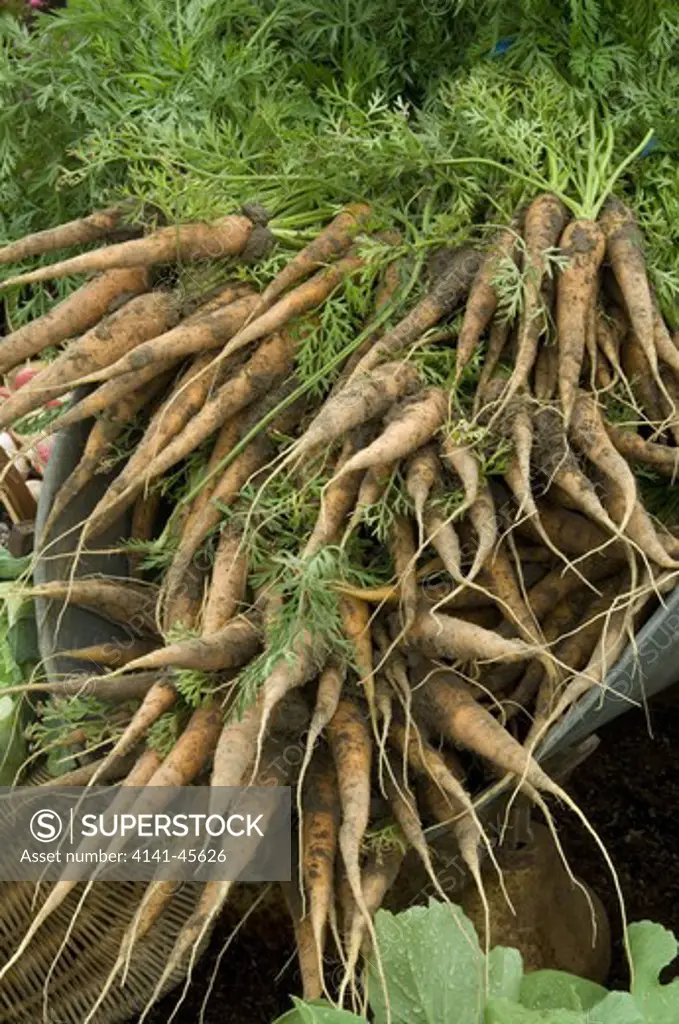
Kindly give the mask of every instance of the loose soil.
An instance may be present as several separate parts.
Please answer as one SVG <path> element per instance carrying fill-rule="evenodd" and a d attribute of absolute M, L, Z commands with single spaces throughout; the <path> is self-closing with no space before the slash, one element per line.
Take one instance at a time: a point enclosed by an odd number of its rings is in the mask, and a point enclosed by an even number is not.
<path fill-rule="evenodd" d="M 654 700 L 651 710 L 652 737 L 643 711 L 629 711 L 600 732 L 601 746 L 572 776 L 567 788 L 587 814 L 606 845 L 619 872 L 630 920 L 650 919 L 678 931 L 679 908 L 679 686 Z M 278 920 L 262 918 L 246 938 L 237 938 L 225 956 L 203 1019 L 204 1024 L 268 1024 L 290 1007 L 289 993 L 300 992 L 292 933 Z M 560 831 L 572 867 L 602 898 L 610 917 L 615 942 L 610 987 L 626 987 L 628 982 L 621 942 L 619 919 L 612 883 L 597 848 L 574 819 L 564 813 L 560 820 Z M 201 960 L 186 999 L 175 1019 L 179 1022 L 197 1022 L 216 958 L 230 932 L 227 924 L 216 931 L 208 951 Z M 150 1024 L 166 1024 L 176 1002 L 177 992 L 168 994 L 147 1019 Z M 667 980 L 679 970 L 670 969 L 663 978 Z"/>

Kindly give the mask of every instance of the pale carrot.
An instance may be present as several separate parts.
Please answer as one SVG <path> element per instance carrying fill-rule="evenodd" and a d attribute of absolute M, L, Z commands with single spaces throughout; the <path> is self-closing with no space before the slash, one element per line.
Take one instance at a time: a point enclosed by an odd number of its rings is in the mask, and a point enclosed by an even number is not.
<path fill-rule="evenodd" d="M 394 514 L 389 532 L 388 543 L 396 577 L 399 582 L 400 592 L 400 613 L 402 628 L 407 631 L 416 618 L 419 593 L 416 572 L 417 551 L 412 526 L 409 519 L 399 514 Z"/>
<path fill-rule="evenodd" d="M 216 633 L 239 611 L 244 602 L 248 571 L 247 557 L 242 535 L 235 529 L 223 528 L 217 546 L 212 566 L 211 579 L 203 614 L 202 631 L 204 636 Z"/>
<path fill-rule="evenodd" d="M 548 326 L 541 294 L 546 268 L 546 253 L 556 245 L 563 231 L 562 248 L 569 243 L 569 237 L 564 230 L 568 217 L 567 210 L 559 198 L 551 193 L 542 193 L 531 203 L 525 215 L 524 234 L 525 243 L 523 308 L 521 314 L 514 367 L 505 395 L 504 402 L 508 400 L 527 384 L 537 353 L 540 339 Z"/>
<path fill-rule="evenodd" d="M 47 366 L 24 387 L 14 392 L 0 407 L 0 427 L 10 426 L 13 421 L 70 390 L 77 378 L 88 370 L 100 367 L 145 339 L 154 337 L 176 321 L 178 314 L 176 297 L 171 292 L 154 292 L 136 296 L 80 338 L 72 342 L 58 358 Z"/>
<path fill-rule="evenodd" d="M 441 478 L 441 468 L 436 449 L 433 445 L 429 444 L 414 452 L 409 459 L 405 476 L 405 482 L 406 490 L 413 503 L 419 533 L 420 545 L 422 545 L 424 536 L 424 511 L 426 502 L 433 487 Z"/>
<path fill-rule="evenodd" d="M 31 358 L 49 346 L 57 345 L 70 338 L 79 336 L 93 327 L 117 305 L 148 289 L 150 285 L 148 272 L 143 267 L 109 271 L 87 282 L 51 310 L 37 319 L 7 335 L 0 343 L 0 374 L 5 374 L 14 367 Z"/>
<path fill-rule="evenodd" d="M 155 650 L 129 663 L 126 667 L 126 671 L 136 671 L 165 668 L 192 669 L 205 672 L 218 671 L 243 666 L 256 654 L 261 642 L 260 632 L 256 622 L 252 617 L 240 616 L 226 622 L 219 630 L 206 636 L 191 637 Z"/>
<path fill-rule="evenodd" d="M 401 405 L 385 418 L 385 428 L 377 439 L 357 453 L 344 464 L 339 472 L 343 474 L 358 470 L 366 470 L 372 467 L 396 462 L 429 441 L 446 420 L 449 410 L 449 396 L 441 388 L 430 388 L 404 401 Z"/>
<path fill-rule="evenodd" d="M 83 245 L 106 238 L 119 228 L 122 220 L 130 211 L 130 205 L 123 203 L 94 212 L 89 215 L 39 232 L 33 233 L 0 247 L 0 264 L 18 263 L 30 258 L 65 248 Z"/>
<path fill-rule="evenodd" d="M 396 325 L 374 344 L 356 365 L 349 380 L 351 382 L 374 368 L 385 359 L 392 360 L 399 356 L 428 330 L 454 310 L 465 297 L 482 261 L 481 253 L 469 248 L 461 248 L 455 252 L 447 270 L 437 278 L 430 292 Z"/>
<path fill-rule="evenodd" d="M 428 610 L 420 610 L 408 636 L 412 642 L 434 656 L 441 656 L 463 661 L 484 660 L 521 661 L 542 655 L 542 649 L 534 644 L 530 644 L 518 639 L 505 639 L 495 632 L 451 616 L 435 613 Z"/>
<path fill-rule="evenodd" d="M 493 240 L 471 285 L 465 311 L 463 322 L 458 336 L 456 352 L 456 380 L 460 377 L 462 371 L 472 357 L 484 331 L 491 321 L 497 309 L 498 301 L 495 279 L 506 261 L 514 260 L 517 245 L 519 224 L 518 219 L 515 224 L 499 232 Z"/>
<path fill-rule="evenodd" d="M 349 248 L 358 233 L 364 230 L 372 211 L 368 205 L 357 203 L 347 206 L 303 249 L 290 260 L 262 292 L 252 312 L 250 319 L 254 320 L 261 315 L 290 288 L 297 284 L 310 274 L 344 254 Z"/>
<path fill-rule="evenodd" d="M 561 272 L 557 290 L 557 310 L 556 315 L 559 358 L 559 391 L 565 424 L 569 425 L 579 381 L 585 347 L 585 339 L 588 311 L 595 298 L 598 285 L 598 273 L 607 243 L 602 228 L 595 222 L 581 218 L 571 221 L 565 228 L 560 240 L 560 247 L 568 257 L 569 263 Z"/>
<path fill-rule="evenodd" d="M 354 376 L 337 395 L 328 400 L 292 448 L 290 457 L 300 457 L 323 445 L 328 445 L 361 424 L 386 412 L 396 400 L 414 391 L 419 381 L 418 371 L 411 365 L 403 362 L 391 362 L 379 366 L 375 371 Z"/>
<path fill-rule="evenodd" d="M 92 577 L 61 581 L 57 580 L 31 585 L 29 592 L 30 596 L 72 604 L 88 608 L 113 621 L 125 623 L 134 622 L 135 626 L 152 634 L 156 632 L 154 615 L 157 592 L 155 587 L 129 581 L 120 583 L 103 577 Z"/>
<path fill-rule="evenodd" d="M 67 260 L 7 279 L 0 283 L 0 289 L 58 279 L 75 274 L 100 272 L 119 267 L 148 267 L 165 262 L 224 258 L 238 255 L 246 245 L 254 226 L 247 217 L 232 215 L 210 223 L 196 223 L 164 227 L 143 238 L 129 241 L 85 253 Z"/>

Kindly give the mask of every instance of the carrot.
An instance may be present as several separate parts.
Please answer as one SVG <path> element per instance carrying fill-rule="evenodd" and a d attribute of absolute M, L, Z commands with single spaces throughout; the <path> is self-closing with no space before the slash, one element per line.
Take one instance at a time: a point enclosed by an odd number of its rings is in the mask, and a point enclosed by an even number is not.
<path fill-rule="evenodd" d="M 541 291 L 546 269 L 546 252 L 554 247 L 562 236 L 562 248 L 569 244 L 572 232 L 564 230 L 568 217 L 567 211 L 560 199 L 551 193 L 542 193 L 533 201 L 526 212 L 524 231 L 525 246 L 523 304 L 517 341 L 517 350 L 514 362 L 514 369 L 503 401 L 508 400 L 527 383 L 536 358 L 540 338 L 547 328 L 547 322 L 541 296 Z"/>
<path fill-rule="evenodd" d="M 436 876 L 428 844 L 421 823 L 415 798 L 399 789 L 391 777 L 387 776 L 385 780 L 385 790 L 391 811 L 408 845 L 414 849 L 421 861 L 429 877 L 442 898 L 446 898 Z"/>
<path fill-rule="evenodd" d="M 521 637 L 529 643 L 536 643 L 540 639 L 540 631 L 535 619 L 524 599 L 515 576 L 511 561 L 506 551 L 505 544 L 501 542 L 495 549 L 491 557 L 485 561 L 483 572 L 483 586 L 495 600 L 501 612 L 515 627 Z"/>
<path fill-rule="evenodd" d="M 576 219 L 567 225 L 561 237 L 560 246 L 569 258 L 569 265 L 562 270 L 557 291 L 557 328 L 559 359 L 559 392 L 566 428 L 569 424 L 583 361 L 588 312 L 596 294 L 598 272 L 605 251 L 605 238 L 601 227 L 594 222 L 584 219 Z"/>
<path fill-rule="evenodd" d="M 385 417 L 385 429 L 374 442 L 355 454 L 340 470 L 341 474 L 394 462 L 411 453 L 429 440 L 444 423 L 448 414 L 449 400 L 448 395 L 441 388 L 430 388 L 406 400 L 400 406 Z"/>
<path fill-rule="evenodd" d="M 294 878 L 289 882 L 282 882 L 281 886 L 294 931 L 296 952 L 302 984 L 302 994 L 305 1001 L 318 1000 L 323 994 L 324 982 L 322 960 L 314 937 L 310 918 L 303 915 L 302 902 L 299 891 L 299 881 Z"/>
<path fill-rule="evenodd" d="M 320 270 L 311 278 L 284 296 L 256 319 L 252 319 L 227 342 L 218 358 L 226 358 L 246 346 L 284 327 L 288 322 L 321 305 L 345 279 L 350 279 L 362 269 L 365 261 L 356 251 L 350 250 L 348 254 L 337 262 Z"/>
<path fill-rule="evenodd" d="M 419 596 L 419 591 L 416 574 L 416 564 L 417 554 L 414 536 L 410 520 L 400 514 L 394 514 L 389 536 L 389 545 L 395 572 L 400 588 L 400 609 L 403 629 L 408 630 L 416 618 Z"/>
<path fill-rule="evenodd" d="M 200 773 L 212 757 L 222 728 L 222 717 L 220 711 L 215 705 L 198 707 L 193 713 L 186 727 L 167 756 L 162 762 L 146 785 L 150 789 L 161 786 L 180 787 L 190 784 Z M 143 813 L 145 795 L 142 793 L 133 808 L 136 813 Z M 154 796 L 150 795 L 150 800 L 154 801 Z"/>
<path fill-rule="evenodd" d="M 227 380 L 208 398 L 208 393 L 213 384 L 217 385 L 227 365 L 207 354 L 198 358 L 186 379 L 169 398 L 165 408 L 160 410 L 126 467 L 111 485 L 99 504 L 91 513 L 88 522 L 88 532 L 92 535 L 104 530 L 133 499 L 143 485 L 156 478 L 187 456 L 222 425 L 224 421 L 239 412 L 282 380 L 291 367 L 294 343 L 288 334 L 281 334 L 265 340 L 241 370 Z"/>
<path fill-rule="evenodd" d="M 427 543 L 431 544 L 443 563 L 445 569 L 456 583 L 463 584 L 464 580 L 461 567 L 461 550 L 459 538 L 451 522 L 429 505 L 425 511 L 425 535 Z"/>
<path fill-rule="evenodd" d="M 107 415 L 95 422 L 89 434 L 81 457 L 75 468 L 62 484 L 55 497 L 51 508 L 43 526 L 43 537 L 48 537 L 63 511 L 93 477 L 98 472 L 102 471 L 115 441 L 133 421 L 135 417 L 168 383 L 168 375 L 161 375 L 139 389 L 123 397 L 109 408 Z"/>
<path fill-rule="evenodd" d="M 554 784 L 533 759 L 509 733 L 471 695 L 461 679 L 454 684 L 451 679 L 453 673 L 447 671 L 443 680 L 438 673 L 431 675 L 422 688 L 431 704 L 438 728 L 446 737 L 466 747 L 489 761 L 493 766 L 527 781 L 539 791 L 554 792 Z"/>
<path fill-rule="evenodd" d="M 469 519 L 477 535 L 478 543 L 473 562 L 466 577 L 467 582 L 473 581 L 481 570 L 492 552 L 498 537 L 498 527 L 496 511 L 491 491 L 487 484 L 483 484 L 469 510 Z"/>
<path fill-rule="evenodd" d="M 662 395 L 650 372 L 650 367 L 643 348 L 636 335 L 630 331 L 622 348 L 622 367 L 638 406 L 645 413 L 647 420 L 657 426 L 663 421 L 662 404 Z"/>
<path fill-rule="evenodd" d="M 371 509 L 379 501 L 388 485 L 395 468 L 394 464 L 390 463 L 370 468 L 362 474 L 358 473 L 360 482 L 350 521 L 347 528 L 348 535 L 356 524 L 367 518 Z M 337 482 L 341 482 L 342 476 L 337 476 Z"/>
<path fill-rule="evenodd" d="M 246 294 L 229 303 L 219 305 L 213 312 L 204 314 L 200 311 L 176 326 L 136 346 L 132 350 L 122 354 L 115 362 L 111 361 L 100 369 L 83 374 L 78 383 L 101 382 L 135 371 L 144 371 L 148 366 L 178 362 L 188 356 L 207 352 L 219 348 L 235 334 L 246 321 L 256 299 L 253 294 Z"/>
<path fill-rule="evenodd" d="M 334 872 L 337 847 L 339 810 L 337 777 L 334 766 L 330 760 L 317 752 L 311 762 L 304 787 L 302 802 L 304 811 L 301 844 L 302 877 L 308 902 L 308 912 L 317 960 L 316 964 L 319 977 L 323 979 L 323 954 L 325 946 L 326 929 L 334 894 Z"/>
<path fill-rule="evenodd" d="M 342 596 L 339 605 L 344 633 L 350 644 L 360 684 L 364 691 L 369 707 L 374 709 L 374 672 L 370 623 L 371 618 L 370 609 L 367 603 L 357 598 Z"/>
<path fill-rule="evenodd" d="M 321 495 L 318 517 L 303 550 L 302 558 L 308 558 L 327 545 L 337 543 L 343 523 L 356 503 L 361 479 L 361 472 L 356 472 L 343 476 L 335 476 L 324 488 Z M 356 450 L 355 439 L 350 435 L 345 441 L 342 452 L 338 460 L 337 468 L 341 469 Z"/>
<path fill-rule="evenodd" d="M 434 656 L 440 656 L 463 661 L 482 660 L 521 661 L 542 655 L 541 648 L 518 639 L 505 639 L 494 632 L 453 617 L 421 609 L 408 635 L 412 642 Z"/>
<path fill-rule="evenodd" d="M 468 363 L 480 341 L 483 332 L 491 321 L 497 309 L 498 297 L 494 280 L 505 262 L 515 260 L 519 223 L 517 218 L 512 226 L 501 231 L 495 237 L 478 270 L 471 285 L 461 328 L 458 336 L 456 354 L 456 381 L 460 376 L 462 371 Z"/>
<path fill-rule="evenodd" d="M 480 479 L 479 465 L 473 454 L 466 446 L 457 444 L 449 437 L 444 436 L 441 445 L 444 461 L 450 465 L 462 482 L 465 494 L 464 502 L 456 509 L 456 517 L 460 517 L 472 506 L 478 495 Z"/>
<path fill-rule="evenodd" d="M 653 305 L 653 339 L 656 350 L 660 359 L 670 367 L 675 374 L 679 375 L 679 351 L 672 338 L 665 323 L 661 313 L 656 302 Z"/>
<path fill-rule="evenodd" d="M 191 637 L 155 650 L 129 663 L 126 667 L 126 671 L 137 671 L 170 667 L 203 671 L 219 671 L 244 665 L 254 656 L 260 644 L 260 635 L 257 626 L 251 617 L 240 616 L 226 622 L 219 630 L 207 636 Z"/>
<path fill-rule="evenodd" d="M 479 268 L 482 258 L 480 253 L 470 248 L 460 248 L 454 254 L 448 269 L 438 277 L 429 293 L 396 325 L 374 344 L 354 368 L 348 384 L 373 369 L 384 359 L 392 360 L 400 355 L 429 329 L 434 326 L 456 308 L 465 296 Z"/>
<path fill-rule="evenodd" d="M 602 417 L 597 404 L 593 397 L 584 392 L 579 392 L 574 404 L 570 430 L 573 441 L 579 448 L 624 497 L 624 505 L 619 523 L 621 529 L 626 529 L 637 501 L 637 489 L 636 480 L 626 460 L 619 454 L 606 433 Z"/>
<path fill-rule="evenodd" d="M 187 568 L 182 579 L 181 586 L 171 598 L 163 603 L 158 600 L 156 608 L 156 616 L 160 626 L 161 633 L 166 636 L 170 635 L 173 630 L 178 627 L 190 634 L 198 629 L 204 601 L 207 578 L 207 566 L 198 561 Z"/>
<path fill-rule="evenodd" d="M 74 676 L 65 676 L 53 682 L 27 683 L 6 688 L 8 695 L 16 693 L 46 693 L 62 696 L 80 695 L 84 692 L 106 701 L 124 703 L 130 700 L 143 699 L 153 684 L 159 680 L 161 673 L 155 672 L 133 674 L 126 678 L 116 676 L 112 673 L 105 675 L 97 675 L 89 678 L 80 673 Z M 60 652 L 59 657 L 78 657 L 78 650 Z"/>
<path fill-rule="evenodd" d="M 630 461 L 651 466 L 664 474 L 674 479 L 679 472 L 679 450 L 674 448 L 649 441 L 643 438 L 637 433 L 605 421 L 605 427 L 608 434 L 616 448 L 624 458 Z"/>
<path fill-rule="evenodd" d="M 163 588 L 166 595 L 170 594 L 180 586 L 184 575 L 194 556 L 213 528 L 218 525 L 222 516 L 219 506 L 231 505 L 239 494 L 241 489 L 256 472 L 264 467 L 274 454 L 274 448 L 268 434 L 264 432 L 256 436 L 226 470 L 215 486 L 207 503 L 198 503 L 186 521 L 174 558 L 166 574 Z M 274 421 L 269 429 L 274 429 L 285 420 L 281 417 L 278 421 Z M 253 416 L 259 413 L 259 406 L 254 406 L 252 412 Z"/>
<path fill-rule="evenodd" d="M 487 347 L 485 354 L 484 361 L 476 388 L 473 409 L 476 416 L 486 400 L 486 390 L 493 377 L 510 335 L 511 326 L 509 320 L 495 318 L 491 322 Z"/>
<path fill-rule="evenodd" d="M 633 214 L 619 199 L 612 196 L 606 200 L 599 218 L 599 223 L 605 237 L 606 256 L 622 293 L 632 326 L 632 330 L 645 355 L 655 380 L 662 385 L 659 379 L 656 347 L 654 343 L 653 314 L 653 303 L 644 260 L 642 237 Z"/>
<path fill-rule="evenodd" d="M 419 533 L 420 547 L 423 543 L 424 533 L 424 511 L 426 502 L 433 487 L 441 478 L 441 467 L 435 447 L 429 444 L 414 452 L 408 462 L 405 478 L 406 490 L 413 503 Z"/>
<path fill-rule="evenodd" d="M 263 741 L 269 727 L 272 714 L 284 698 L 293 690 L 304 685 L 311 680 L 318 670 L 320 654 L 316 640 L 306 629 L 301 629 L 296 635 L 285 655 L 275 661 L 261 687 L 262 697 L 262 713 L 258 741 L 258 754 L 255 764 L 255 775 L 258 770 Z"/>
<path fill-rule="evenodd" d="M 606 512 L 597 495 L 593 485 L 580 469 L 574 455 L 567 446 L 563 433 L 562 423 L 557 413 L 552 408 L 545 408 L 535 417 L 536 437 L 534 449 L 537 467 L 550 485 L 559 488 L 573 505 L 600 526 L 616 535 L 619 531 Z M 569 400 L 571 404 L 570 417 L 578 396 L 577 388 L 573 388 Z"/>
<path fill-rule="evenodd" d="M 553 344 L 543 344 L 538 353 L 537 359 L 535 363 L 534 390 L 535 397 L 540 401 L 551 401 L 556 393 L 558 385 L 559 366 L 557 345 Z"/>
<path fill-rule="evenodd" d="M 196 910 L 183 926 L 147 1005 L 140 1018 L 139 1024 L 143 1022 L 150 1008 L 164 988 L 170 978 L 179 967 L 189 950 L 198 948 L 216 919 L 235 884 L 234 881 L 212 881 L 206 883 Z M 271 757 L 257 779 L 256 785 L 261 786 L 271 785 L 282 786 L 287 784 L 290 768 L 280 743 L 276 744 L 270 741 Z"/>
<path fill-rule="evenodd" d="M 403 259 L 394 259 L 383 269 L 376 290 L 374 308 L 376 318 L 390 305 L 394 302 L 403 280 Z M 331 395 L 340 390 L 352 375 L 355 368 L 379 338 L 379 332 L 375 331 L 364 339 L 352 352 L 345 362 L 331 391 Z M 402 240 L 400 234 L 393 232 L 386 232 L 375 237 L 393 246 L 398 246 Z"/>
<path fill-rule="evenodd" d="M 148 267 L 161 263 L 208 258 L 212 259 L 238 255 L 244 249 L 254 226 L 248 218 L 238 215 L 231 215 L 210 223 L 194 223 L 164 227 L 146 237 L 121 243 L 85 253 L 67 260 L 7 279 L 0 284 L 0 288 L 30 284 L 57 279 L 76 274 L 101 272 L 120 267 Z"/>
<path fill-rule="evenodd" d="M 381 907 L 385 897 L 396 881 L 404 860 L 406 848 L 402 842 L 396 841 L 386 849 L 373 850 L 369 852 L 362 873 L 361 891 L 364 905 L 371 919 Z M 360 908 L 354 907 L 348 924 L 346 973 L 350 974 L 355 968 L 362 945 L 367 956 L 370 946 L 365 944 L 367 921 Z"/>
<path fill-rule="evenodd" d="M 123 217 L 130 212 L 129 204 L 121 204 L 100 210 L 82 218 L 61 224 L 55 227 L 25 236 L 0 248 L 0 264 L 18 263 L 30 258 L 60 249 L 83 245 L 105 238 L 117 230 Z"/>
<path fill-rule="evenodd" d="M 222 532 L 218 543 L 212 568 L 212 577 L 203 615 L 202 630 L 203 635 L 211 635 L 223 627 L 237 612 L 244 600 L 248 571 L 247 559 L 242 541 L 242 536 L 237 531 L 225 528 Z"/>
<path fill-rule="evenodd" d="M 73 604 L 93 610 L 103 617 L 115 622 L 134 623 L 136 628 L 155 634 L 154 610 L 157 593 L 156 588 L 129 581 L 122 584 L 107 578 L 77 578 L 71 581 L 52 581 L 32 585 L 29 591 L 30 596 Z"/>
<path fill-rule="evenodd" d="M 329 744 L 336 769 L 342 818 L 338 837 L 339 847 L 353 898 L 367 920 L 369 915 L 362 893 L 360 870 L 360 850 L 369 822 L 371 798 L 370 776 L 372 755 L 372 744 L 369 730 L 358 702 L 347 696 L 340 698 L 336 712 L 327 728 Z"/>
<path fill-rule="evenodd" d="M 626 497 L 621 491 L 619 483 L 615 481 L 608 481 L 607 494 L 604 500 L 613 519 L 625 527 L 625 533 L 650 560 L 662 567 L 670 570 L 679 568 L 679 563 L 669 554 L 659 538 L 651 518 L 640 501 L 635 498 L 631 511 L 628 511 Z"/>
<path fill-rule="evenodd" d="M 127 555 L 131 578 L 143 579 L 145 574 L 143 566 L 144 560 L 144 551 L 141 545 L 150 542 L 153 538 L 162 498 L 161 489 L 155 489 L 139 495 L 133 507 L 132 512 L 130 531 L 130 540 L 136 542 L 138 547 L 128 549 Z"/>
<path fill-rule="evenodd" d="M 112 642 L 81 648 L 66 650 L 59 650 L 58 656 L 70 658 L 81 661 L 89 661 L 101 667 L 116 668 L 124 666 L 136 658 L 144 655 L 154 649 L 157 645 L 154 641 L 146 640 L 136 640 L 121 642 Z"/>
<path fill-rule="evenodd" d="M 256 319 L 272 306 L 285 291 L 297 284 L 310 274 L 342 255 L 347 251 L 358 233 L 364 229 L 371 214 L 371 208 L 365 204 L 356 203 L 347 206 L 302 250 L 291 259 L 262 292 L 252 313 L 250 319 Z"/>
<path fill-rule="evenodd" d="M 303 435 L 295 443 L 291 450 L 291 456 L 302 457 L 320 446 L 327 446 L 355 427 L 386 412 L 395 401 L 415 390 L 419 381 L 418 371 L 411 365 L 400 361 L 382 364 L 374 372 L 356 375 L 337 395 L 326 401 Z"/>
<path fill-rule="evenodd" d="M 151 686 L 142 703 L 119 738 L 101 763 L 90 784 L 94 784 L 101 777 L 103 772 L 133 749 L 144 737 L 153 724 L 167 711 L 175 704 L 177 694 L 174 687 L 167 679 L 163 678 Z"/>
<path fill-rule="evenodd" d="M 6 373 L 11 369 L 34 356 L 48 346 L 57 345 L 69 338 L 78 336 L 92 328 L 116 305 L 149 289 L 149 275 L 142 267 L 109 271 L 87 282 L 46 314 L 6 336 L 0 344 L 0 374 Z"/>
<path fill-rule="evenodd" d="M 78 376 L 87 370 L 97 368 L 147 338 L 153 337 L 175 321 L 178 314 L 176 298 L 169 292 L 155 292 L 136 296 L 80 338 L 72 342 L 56 360 L 45 367 L 31 382 L 12 394 L 0 407 L 0 424 L 5 427 L 32 410 L 70 390 Z"/>

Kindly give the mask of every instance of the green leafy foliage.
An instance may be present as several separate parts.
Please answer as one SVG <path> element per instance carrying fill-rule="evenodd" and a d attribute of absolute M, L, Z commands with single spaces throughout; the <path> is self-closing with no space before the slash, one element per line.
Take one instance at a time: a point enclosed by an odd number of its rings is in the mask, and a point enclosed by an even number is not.
<path fill-rule="evenodd" d="M 395 915 L 381 909 L 376 916 L 375 925 L 382 967 L 387 981 L 385 990 L 374 962 L 368 962 L 368 994 L 373 1024 L 416 1024 L 585 1024 L 673 1024 L 679 1017 L 679 980 L 665 986 L 659 982 L 659 972 L 676 958 L 679 946 L 671 932 L 659 925 L 644 921 L 630 926 L 629 935 L 634 977 L 631 993 L 611 992 L 591 982 L 560 971 L 545 970 L 524 974 L 520 952 L 498 946 L 485 957 L 472 924 L 459 907 L 430 900 L 428 907 L 417 906 Z M 280 1018 L 275 1024 L 349 1024 L 364 1019 L 323 1002 L 307 1003 L 295 999 L 295 1008 Z"/>

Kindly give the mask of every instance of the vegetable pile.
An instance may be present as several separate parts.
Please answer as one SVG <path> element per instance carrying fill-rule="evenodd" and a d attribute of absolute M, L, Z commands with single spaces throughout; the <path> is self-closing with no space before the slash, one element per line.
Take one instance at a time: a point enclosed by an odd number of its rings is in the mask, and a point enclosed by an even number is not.
<path fill-rule="evenodd" d="M 519 788 L 549 817 L 545 795 L 573 804 L 533 756 L 546 731 L 588 690 L 599 686 L 649 611 L 677 581 L 679 537 L 657 493 L 672 487 L 677 469 L 679 353 L 646 273 L 642 239 L 633 211 L 615 196 L 584 188 L 580 204 L 557 191 L 534 194 L 479 244 L 415 251 L 366 204 L 352 203 L 310 238 L 304 216 L 281 227 L 256 203 L 218 220 L 143 229 L 151 213 L 121 205 L 0 248 L 0 261 L 10 264 L 81 244 L 110 243 L 5 279 L 3 289 L 95 273 L 51 311 L 7 335 L 0 346 L 0 370 L 5 374 L 49 347 L 63 346 L 41 372 L 0 406 L 0 428 L 87 383 L 44 429 L 44 437 L 76 422 L 93 422 L 80 462 L 62 486 L 37 542 L 37 555 L 46 558 L 61 533 L 60 516 L 101 470 L 121 468 L 77 530 L 77 551 L 70 579 L 27 588 L 33 596 L 91 608 L 131 629 L 131 643 L 68 653 L 103 670 L 88 680 L 86 709 L 68 717 L 69 697 L 83 689 L 83 676 L 36 682 L 7 691 L 50 694 L 63 711 L 70 744 L 80 728 L 85 749 L 94 708 L 108 708 L 103 754 L 66 777 L 81 784 L 125 778 L 132 785 L 290 785 L 296 788 L 300 879 L 289 894 L 306 999 L 326 991 L 322 960 L 332 934 L 344 960 L 339 999 L 352 990 L 360 954 L 375 936 L 372 921 L 411 847 L 437 885 L 425 829 L 447 822 L 479 887 L 481 851 L 493 854 L 476 809 L 509 785 Z M 235 884 L 210 882 L 176 942 L 154 994 L 203 941 Z M 122 943 L 107 987 L 117 983 L 136 944 L 150 932 L 173 893 L 151 884 Z M 84 551 L 126 544 L 132 576 L 128 582 L 78 575 Z M 29 954 L 30 942 L 76 883 L 58 883 L 0 978 Z M 121 534 L 121 515 L 131 512 L 131 541 Z M 296 743 L 300 758 L 281 756 Z"/>

